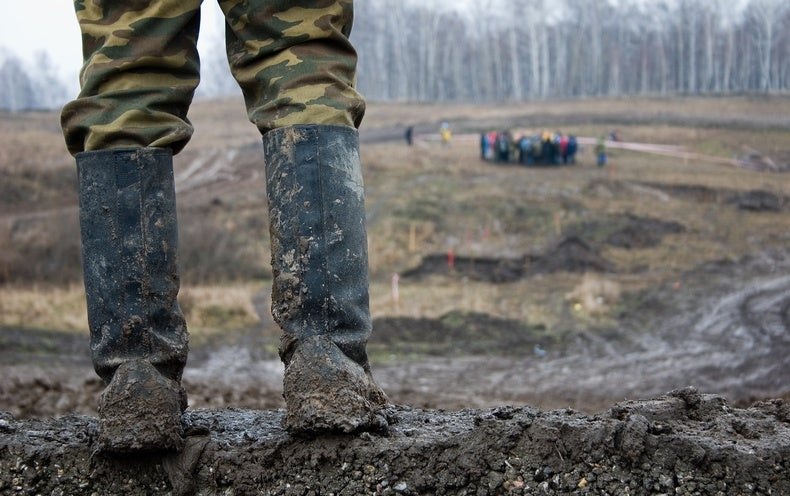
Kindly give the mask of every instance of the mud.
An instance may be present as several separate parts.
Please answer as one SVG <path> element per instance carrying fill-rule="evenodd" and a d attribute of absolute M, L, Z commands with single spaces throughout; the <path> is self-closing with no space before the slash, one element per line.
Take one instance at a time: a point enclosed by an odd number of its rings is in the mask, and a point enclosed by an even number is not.
<path fill-rule="evenodd" d="M 658 246 L 666 235 L 680 233 L 685 231 L 685 227 L 677 222 L 631 215 L 610 215 L 601 220 L 581 223 L 569 226 L 566 231 L 570 234 L 597 244 L 605 244 L 627 249 L 637 249 Z"/>
<path fill-rule="evenodd" d="M 190 437 L 181 455 L 114 458 L 92 455 L 97 423 L 91 416 L 69 416 L 54 420 L 16 420 L 7 415 L 0 419 L 0 491 L 4 494 L 110 494 L 147 495 L 166 494 L 379 495 L 566 494 L 788 494 L 790 490 L 790 408 L 781 401 L 764 402 L 747 409 L 732 408 L 723 398 L 687 388 L 652 400 L 620 402 L 601 415 L 587 415 L 569 410 L 542 411 L 526 407 L 503 407 L 450 413 L 393 406 L 387 413 L 390 424 L 388 431 L 352 436 L 290 437 L 281 427 L 283 411 L 223 410 L 200 410 L 190 413 L 191 422 L 209 427 L 210 434 Z"/>
<path fill-rule="evenodd" d="M 581 273 L 590 272 L 604 273 L 614 271 L 614 265 L 599 254 L 595 248 L 579 236 L 571 234 L 562 238 L 544 252 L 539 254 L 528 254 L 518 258 L 503 258 L 453 255 L 451 263 L 449 254 L 431 254 L 424 257 L 418 266 L 403 272 L 402 277 L 418 279 L 433 275 L 444 275 L 452 277 L 464 277 L 473 280 L 499 284 L 513 282 L 526 277 L 542 274 L 561 272 Z M 620 232 L 620 239 L 640 237 L 647 237 L 642 231 L 634 228 L 632 232 Z"/>
<path fill-rule="evenodd" d="M 778 212 L 790 208 L 790 200 L 785 196 L 763 190 L 740 191 L 724 188 L 714 188 L 706 186 L 681 184 L 670 185 L 657 183 L 641 183 L 641 185 L 654 190 L 659 190 L 681 199 L 702 203 L 717 203 L 735 205 L 738 209 L 754 211 Z"/>
<path fill-rule="evenodd" d="M 443 494 L 790 494 L 786 475 L 790 466 L 790 389 L 790 254 L 780 250 L 732 261 L 709 262 L 689 272 L 677 282 L 637 293 L 615 329 L 596 335 L 581 333 L 565 343 L 537 342 L 541 330 L 481 314 L 450 313 L 437 320 L 378 320 L 371 347 L 378 355 L 392 345 L 402 359 L 374 363 L 375 378 L 396 406 L 386 411 L 389 431 L 349 436 L 291 437 L 283 431 L 282 366 L 275 356 L 266 354 L 260 335 L 251 333 L 224 347 L 195 350 L 183 380 L 190 397 L 189 419 L 196 425 L 208 427 L 211 435 L 189 437 L 182 456 L 110 459 L 95 456 L 97 425 L 94 409 L 101 386 L 90 369 L 86 351 L 52 333 L 4 333 L 0 410 L 9 410 L 0 421 L 0 494 Z M 393 344 L 411 340 L 413 349 L 401 349 Z"/>

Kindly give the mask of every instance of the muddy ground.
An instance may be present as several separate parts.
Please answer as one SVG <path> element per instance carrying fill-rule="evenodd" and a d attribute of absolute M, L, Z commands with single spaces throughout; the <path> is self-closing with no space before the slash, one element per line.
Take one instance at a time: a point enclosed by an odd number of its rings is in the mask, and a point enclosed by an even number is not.
<path fill-rule="evenodd" d="M 370 346 L 375 377 L 391 399 L 388 430 L 353 436 L 326 436 L 315 439 L 293 438 L 282 430 L 282 366 L 275 354 L 278 333 L 265 308 L 259 309 L 261 325 L 193 345 L 183 380 L 190 399 L 189 420 L 209 431 L 195 430 L 183 455 L 113 459 L 92 455 L 96 433 L 96 404 L 102 385 L 91 369 L 84 335 L 0 326 L 0 474 L 0 494 L 198 494 L 215 495 L 276 494 L 310 495 L 337 494 L 678 494 L 683 495 L 790 494 L 790 248 L 769 245 L 746 256 L 710 261 L 621 297 L 622 310 L 600 328 L 572 329 L 560 338 L 536 324 L 458 308 L 436 318 L 399 316 L 377 317 Z M 401 275 L 406 282 L 478 281 L 496 286 L 526 280 L 537 289 L 550 274 L 611 274 L 617 264 L 602 254 L 604 245 L 636 250 L 652 247 L 689 228 L 682 223 L 616 212 L 564 227 L 563 236 L 539 252 L 527 251 L 507 257 L 458 254 L 449 269 L 446 252 L 428 254 Z M 624 190 L 724 208 L 787 216 L 790 200 L 775 192 L 665 183 L 591 179 L 584 192 Z M 184 194 L 217 180 L 194 173 L 181 182 Z M 368 141 L 400 138 L 400 129 L 386 128 L 386 136 L 370 135 Z M 267 306 L 268 295 L 260 294 L 255 306 Z M 68 266 L 78 273 L 78 261 L 69 259 Z M 220 152 L 206 160 L 222 163 Z M 244 156 L 247 147 L 232 151 Z"/>
<path fill-rule="evenodd" d="M 282 411 L 224 409 L 196 410 L 189 415 L 193 423 L 210 427 L 210 434 L 191 436 L 182 455 L 111 458 L 91 455 L 91 442 L 96 433 L 95 417 L 69 416 L 53 421 L 0 419 L 0 491 L 4 494 L 188 494 L 225 495 L 248 494 L 299 495 L 340 494 L 425 495 L 548 494 L 655 494 L 708 495 L 743 494 L 781 495 L 790 493 L 790 408 L 781 401 L 762 402 L 747 410 L 731 408 L 721 396 L 702 395 L 690 387 L 653 400 L 620 402 L 601 415 L 587 416 L 571 410 L 540 411 L 529 407 L 504 407 L 453 412 L 394 407 L 387 412 L 390 425 L 386 431 L 352 436 L 326 436 L 315 439 L 292 438 L 281 429 Z"/>
<path fill-rule="evenodd" d="M 3 329 L 0 409 L 9 411 L 0 420 L 0 494 L 608 494 L 790 494 L 790 404 L 786 403 L 790 372 L 790 252 L 772 251 L 735 261 L 706 264 L 686 274 L 678 284 L 645 290 L 631 313 L 622 316 L 619 335 L 602 338 L 582 335 L 570 346 L 548 352 L 514 321 L 462 312 L 436 319 L 379 318 L 371 349 L 390 349 L 401 354 L 420 351 L 418 358 L 376 364 L 375 375 L 395 406 L 388 411 L 389 431 L 347 437 L 293 438 L 282 430 L 281 366 L 255 330 L 238 335 L 235 343 L 194 350 L 183 380 L 190 394 L 190 420 L 209 429 L 211 434 L 191 437 L 184 455 L 169 458 L 109 459 L 91 455 L 96 429 L 94 407 L 101 385 L 91 372 L 82 337 L 53 333 Z M 587 251 L 575 243 L 573 250 L 554 250 L 558 255 L 589 259 Z M 479 266 L 461 264 L 458 270 L 478 270 Z M 561 407 L 572 404 L 584 411 Z"/>

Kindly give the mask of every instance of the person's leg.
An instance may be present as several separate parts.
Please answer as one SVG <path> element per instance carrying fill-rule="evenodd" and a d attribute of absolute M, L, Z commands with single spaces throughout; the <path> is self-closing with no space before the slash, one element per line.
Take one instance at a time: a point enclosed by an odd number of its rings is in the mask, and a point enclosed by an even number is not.
<path fill-rule="evenodd" d="M 149 147 L 83 152 L 77 155 L 83 264 L 91 343 L 91 354 L 96 371 L 107 385 L 99 404 L 100 429 L 99 448 L 107 451 L 122 452 L 143 450 L 178 449 L 182 446 L 181 431 L 181 414 L 186 407 L 186 395 L 179 383 L 187 357 L 188 335 L 184 319 L 176 301 L 179 285 L 177 254 L 177 227 L 171 151 L 167 149 Z"/>
<path fill-rule="evenodd" d="M 263 136 L 272 129 L 305 124 L 319 124 L 358 127 L 364 114 L 365 102 L 354 86 L 355 82 L 357 55 L 348 38 L 353 18 L 353 0 L 218 0 L 227 20 L 226 32 L 227 52 L 231 70 L 243 91 L 249 118 L 258 128 Z"/>
<path fill-rule="evenodd" d="M 155 147 L 170 148 L 175 154 L 183 148 L 191 136 L 193 129 L 186 116 L 199 79 L 199 60 L 196 45 L 200 19 L 200 0 L 169 1 L 165 0 L 140 0 L 133 2 L 118 0 L 75 0 L 75 8 L 82 35 L 84 64 L 80 74 L 81 91 L 77 99 L 65 105 L 60 118 L 67 147 L 73 155 L 84 151 L 131 147 Z"/>
<path fill-rule="evenodd" d="M 176 300 L 179 287 L 177 260 L 177 228 L 172 156 L 186 144 L 193 131 L 185 116 L 200 76 L 196 47 L 200 0 L 172 2 L 154 0 L 133 2 L 109 1 L 97 2 L 78 0 L 75 5 L 83 37 L 85 63 L 81 75 L 82 88 L 78 98 L 63 108 L 62 125 L 67 144 L 77 161 L 84 274 L 94 368 L 107 385 L 99 404 L 99 450 L 118 452 L 182 448 L 181 414 L 186 407 L 186 395 L 179 383 L 186 360 L 188 336 L 184 320 Z"/>
<path fill-rule="evenodd" d="M 228 53 L 232 71 L 243 90 L 250 118 L 263 135 L 272 249 L 273 284 L 272 313 L 283 331 L 280 353 L 285 364 L 284 393 L 287 408 L 286 427 L 294 432 L 339 431 L 349 432 L 383 426 L 383 420 L 378 411 L 387 399 L 372 379 L 365 347 L 372 328 L 368 300 L 369 282 L 363 189 L 357 129 L 364 112 L 364 101 L 354 88 L 356 54 L 348 39 L 353 16 L 353 3 L 349 0 L 300 1 L 296 0 L 219 0 L 228 22 Z"/>

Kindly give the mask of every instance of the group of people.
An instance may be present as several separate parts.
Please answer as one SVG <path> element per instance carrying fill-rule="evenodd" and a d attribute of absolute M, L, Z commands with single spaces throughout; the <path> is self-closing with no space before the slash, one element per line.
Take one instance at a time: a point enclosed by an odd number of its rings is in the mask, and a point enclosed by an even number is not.
<path fill-rule="evenodd" d="M 579 150 L 577 138 L 573 135 L 564 135 L 559 131 L 553 133 L 548 131 L 537 134 L 524 133 L 516 138 L 508 129 L 498 132 L 481 133 L 480 141 L 481 159 L 498 163 L 508 163 L 515 162 L 525 165 L 551 165 L 576 164 L 576 155 Z"/>

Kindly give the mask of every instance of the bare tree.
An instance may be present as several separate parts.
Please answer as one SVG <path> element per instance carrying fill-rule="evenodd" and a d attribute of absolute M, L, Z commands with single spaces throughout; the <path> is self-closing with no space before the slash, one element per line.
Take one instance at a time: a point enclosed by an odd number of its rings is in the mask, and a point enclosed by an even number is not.
<path fill-rule="evenodd" d="M 0 82 L 2 82 L 2 90 L 0 90 L 0 107 L 15 112 L 22 110 L 27 110 L 35 107 L 34 103 L 36 94 L 33 80 L 28 74 L 21 60 L 15 56 L 9 56 L 0 67 Z"/>
<path fill-rule="evenodd" d="M 605 95 L 790 91 L 790 2 L 784 0 L 593 0 L 476 0 L 465 12 L 446 4 L 429 5 L 418 0 L 366 0 L 357 2 L 352 39 L 359 53 L 359 88 L 369 99 L 387 101 L 499 101 Z M 67 98 L 56 66 L 42 53 L 29 62 L 0 52 L 0 107 L 13 110 L 58 106 Z M 229 73 L 222 39 L 217 38 L 202 55 L 202 83 L 198 91 L 205 96 L 239 92 Z"/>

